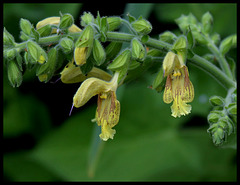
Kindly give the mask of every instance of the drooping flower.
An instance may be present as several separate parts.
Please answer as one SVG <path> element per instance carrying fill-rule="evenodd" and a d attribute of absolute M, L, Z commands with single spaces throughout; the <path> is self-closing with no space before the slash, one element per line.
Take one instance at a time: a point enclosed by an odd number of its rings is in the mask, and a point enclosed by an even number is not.
<path fill-rule="evenodd" d="M 191 111 L 191 106 L 186 103 L 192 102 L 194 97 L 194 88 L 189 78 L 189 74 L 187 66 L 184 64 L 183 59 L 179 56 L 172 52 L 168 52 L 163 61 L 164 76 L 167 76 L 164 92 L 163 99 L 164 102 L 168 104 L 172 102 L 173 100 L 173 103 L 171 107 L 172 116 L 175 117 L 179 117 L 182 115 L 186 115 L 190 113 Z"/>
<path fill-rule="evenodd" d="M 107 82 L 94 77 L 89 78 L 84 81 L 81 85 L 76 93 L 73 98 L 73 106 L 77 107 L 77 108 L 82 106 L 91 98 L 96 95 L 98 95 L 98 106 L 96 112 L 95 120 L 100 127 L 101 125 L 101 134 L 99 135 L 102 140 L 107 141 L 110 137 L 112 140 L 115 133 L 116 133 L 115 129 L 111 129 L 118 123 L 119 119 L 120 113 L 120 103 L 117 99 L 116 96 L 116 92 L 118 85 L 118 78 L 119 74 L 120 73 L 116 72 L 111 80 L 112 81 Z"/>

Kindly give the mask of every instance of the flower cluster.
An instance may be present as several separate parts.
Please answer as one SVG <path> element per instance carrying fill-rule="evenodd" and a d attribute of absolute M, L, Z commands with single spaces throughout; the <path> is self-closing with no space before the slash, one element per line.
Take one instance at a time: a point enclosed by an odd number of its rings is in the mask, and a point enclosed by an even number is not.
<path fill-rule="evenodd" d="M 73 102 L 72 106 L 78 108 L 83 106 L 94 96 L 98 96 L 96 113 L 94 120 L 101 129 L 99 136 L 103 141 L 113 138 L 116 131 L 114 127 L 118 124 L 120 116 L 120 103 L 117 99 L 116 92 L 118 87 L 123 84 L 140 76 L 153 65 L 162 64 L 152 84 L 152 88 L 159 92 L 163 92 L 163 101 L 167 104 L 172 103 L 171 108 L 171 115 L 176 118 L 190 114 L 192 109 L 191 103 L 194 99 L 194 88 L 190 78 L 187 63 L 187 59 L 193 62 L 198 66 L 212 75 L 229 90 L 231 97 L 237 93 L 231 89 L 235 87 L 235 64 L 233 60 L 226 60 L 225 55 L 232 47 L 236 47 L 236 35 L 232 35 L 226 38 L 220 43 L 219 48 L 215 46 L 220 40 L 219 34 L 212 33 L 212 25 L 213 19 L 210 13 L 208 12 L 202 16 L 201 24 L 191 13 L 187 16 L 183 15 L 175 21 L 184 35 L 176 36 L 173 32 L 167 31 L 159 35 L 159 39 L 154 39 L 149 37 L 152 27 L 151 23 L 141 16 L 136 18 L 127 13 L 128 21 L 117 16 L 107 17 L 101 17 L 98 11 L 96 18 L 90 13 L 84 12 L 80 20 L 81 29 L 75 24 L 72 15 L 68 14 L 62 14 L 58 17 L 49 17 L 38 22 L 35 27 L 27 19 L 20 19 L 20 26 L 21 29 L 20 36 L 22 43 L 16 43 L 13 36 L 4 28 L 3 35 L 4 53 L 4 63 L 7 66 L 8 78 L 13 87 L 18 87 L 21 85 L 23 72 L 32 69 L 36 69 L 36 75 L 41 82 L 49 82 L 53 76 L 60 76 L 61 82 L 69 84 L 74 83 L 81 83 L 73 98 Z M 217 110 L 211 111 L 208 117 L 210 127 L 208 131 L 211 135 L 215 144 L 221 144 L 226 137 L 235 131 L 234 123 L 236 122 L 236 101 L 228 95 L 225 99 L 219 97 L 211 100 Z M 206 45 L 211 52 L 210 56 L 216 58 L 219 62 L 221 69 L 220 71 L 217 66 L 192 52 L 195 42 L 200 44 Z M 122 25 L 127 26 L 132 34 L 120 33 L 114 31 Z M 128 42 L 129 46 L 122 49 L 122 42 Z"/>

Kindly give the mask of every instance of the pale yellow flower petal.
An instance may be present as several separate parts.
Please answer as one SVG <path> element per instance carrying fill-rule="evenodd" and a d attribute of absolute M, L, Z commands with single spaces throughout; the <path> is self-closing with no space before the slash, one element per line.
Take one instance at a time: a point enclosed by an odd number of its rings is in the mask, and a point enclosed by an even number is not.
<path fill-rule="evenodd" d="M 164 75 L 165 76 L 167 76 L 172 73 L 175 68 L 179 68 L 180 66 L 180 62 L 177 55 L 176 54 L 172 52 L 168 52 L 164 59 L 163 63 Z"/>
<path fill-rule="evenodd" d="M 172 102 L 173 101 L 172 90 L 172 81 L 170 76 L 170 74 L 167 78 L 164 91 L 163 97 L 163 101 L 168 104 Z"/>
<path fill-rule="evenodd" d="M 86 60 L 88 48 L 86 47 L 81 47 L 83 48 L 76 47 L 74 51 L 74 59 L 76 64 L 80 66 L 81 66 L 86 63 Z"/>
<path fill-rule="evenodd" d="M 92 69 L 87 75 L 84 75 L 81 70 L 80 67 L 75 65 L 74 62 L 74 58 L 73 61 L 68 63 L 60 74 L 61 74 L 61 80 L 62 82 L 67 84 L 74 83 L 78 83 L 83 81 L 87 79 L 87 78 L 94 77 L 101 79 L 105 81 L 110 81 L 112 78 L 112 76 L 108 73 L 98 68 L 94 67 Z"/>
<path fill-rule="evenodd" d="M 187 67 L 185 65 L 184 70 L 185 74 L 184 85 L 183 94 L 183 98 L 182 98 L 186 103 L 191 102 L 193 101 L 194 97 L 194 88 L 192 83 L 189 78 L 189 75 Z"/>
<path fill-rule="evenodd" d="M 107 141 L 110 137 L 112 140 L 115 133 L 116 133 L 115 129 L 113 129 L 108 125 L 106 121 L 105 121 L 102 126 L 101 129 L 102 131 L 100 135 L 99 136 L 103 141 Z"/>
<path fill-rule="evenodd" d="M 103 92 L 114 91 L 116 91 L 118 85 L 117 81 L 119 73 L 115 73 L 111 81 L 109 82 L 104 81 L 94 77 L 89 78 L 84 81 L 79 88 L 73 98 L 73 105 L 78 108 L 82 106 L 92 97 Z"/>
<path fill-rule="evenodd" d="M 44 20 L 38 22 L 36 26 L 36 28 L 37 30 L 42 27 L 48 24 L 57 25 L 58 25 L 60 21 L 60 17 L 58 17 L 52 16 L 54 17 L 50 17 L 43 19 Z M 78 32 L 82 31 L 81 29 L 74 24 L 68 28 L 69 32 Z M 53 28 L 52 33 L 57 33 L 57 31 L 58 30 L 54 29 Z"/>
<path fill-rule="evenodd" d="M 184 116 L 190 113 L 191 111 L 191 105 L 186 104 L 183 100 L 182 102 L 182 99 L 178 97 L 176 100 L 175 98 L 172 107 L 171 105 L 172 116 L 176 118 L 176 117 L 180 117 L 181 115 L 185 115 Z"/>

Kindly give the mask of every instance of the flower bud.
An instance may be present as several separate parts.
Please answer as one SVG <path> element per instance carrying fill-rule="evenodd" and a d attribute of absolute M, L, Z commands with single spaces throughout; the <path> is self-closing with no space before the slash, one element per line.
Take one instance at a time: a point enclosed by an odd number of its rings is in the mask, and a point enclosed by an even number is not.
<path fill-rule="evenodd" d="M 66 38 L 62 38 L 60 42 L 60 45 L 64 53 L 67 54 L 71 52 L 73 50 L 74 46 L 74 42 L 70 39 L 65 37 Z"/>
<path fill-rule="evenodd" d="M 141 18 L 131 23 L 132 26 L 134 30 L 135 30 L 140 34 L 146 35 L 150 33 L 152 29 L 152 26 L 150 22 L 144 19 Z"/>
<path fill-rule="evenodd" d="M 215 131 L 212 135 L 213 143 L 216 145 L 221 145 L 223 142 L 225 138 L 225 130 L 224 132 L 223 128 L 219 127 L 218 128 L 217 127 Z"/>
<path fill-rule="evenodd" d="M 128 49 L 125 50 L 118 55 L 113 61 L 111 64 L 109 64 L 107 68 L 114 71 L 118 70 L 124 67 L 126 63 L 127 64 L 130 60 L 131 55 L 131 51 Z"/>
<path fill-rule="evenodd" d="M 203 29 L 202 30 L 203 33 L 208 34 L 211 32 L 213 23 L 213 19 L 212 15 L 208 12 L 206 12 L 202 17 L 202 21 L 201 19 Z"/>
<path fill-rule="evenodd" d="M 122 22 L 122 19 L 120 17 L 114 16 L 112 17 L 108 17 L 107 20 L 109 26 L 108 31 L 112 31 L 118 29 Z"/>
<path fill-rule="evenodd" d="M 36 43 L 32 41 L 28 41 L 27 44 L 27 49 L 34 61 L 35 60 L 36 62 L 40 62 L 38 63 L 43 64 L 46 60 L 47 62 L 47 55 L 45 51 Z"/>
<path fill-rule="evenodd" d="M 182 16 L 175 20 L 175 22 L 176 22 L 183 33 L 186 33 L 189 27 L 190 25 L 190 27 L 193 32 L 197 31 L 198 28 L 197 25 L 198 22 L 195 16 L 191 13 L 188 15 L 180 15 Z"/>
<path fill-rule="evenodd" d="M 93 67 L 91 71 L 86 74 L 88 75 L 84 75 L 79 67 L 74 65 L 73 61 L 68 63 L 60 74 L 61 74 L 61 80 L 62 82 L 67 84 L 72 83 L 78 83 L 83 81 L 87 79 L 87 78 L 94 77 L 107 81 L 111 81 L 109 80 L 113 77 L 111 75 L 104 71 L 98 68 L 94 67 Z"/>
<path fill-rule="evenodd" d="M 221 53 L 224 55 L 233 47 L 236 47 L 237 41 L 237 35 L 232 35 L 230 36 L 229 36 L 223 40 L 220 44 L 219 48 Z"/>
<path fill-rule="evenodd" d="M 42 37 L 49 36 L 51 34 L 52 30 L 52 29 L 51 25 L 48 24 L 42 27 L 37 30 L 40 36 Z"/>
<path fill-rule="evenodd" d="M 14 49 L 5 49 L 3 53 L 4 54 L 4 58 L 6 58 L 8 60 L 13 60 L 15 58 L 17 50 L 16 52 L 16 49 L 12 48 Z"/>
<path fill-rule="evenodd" d="M 94 20 L 94 19 L 93 15 L 89 12 L 87 14 L 85 11 L 81 17 L 81 25 L 84 26 L 88 25 L 88 24 L 93 22 Z"/>
<path fill-rule="evenodd" d="M 105 61 L 106 57 L 106 55 L 103 47 L 100 42 L 96 39 L 94 39 L 93 46 L 93 56 L 95 60 L 96 64 L 97 65 L 99 66 L 100 65 Z"/>
<path fill-rule="evenodd" d="M 5 27 L 4 26 L 3 38 L 3 42 L 4 46 L 14 46 L 15 45 L 15 41 L 13 36 L 7 31 Z"/>
<path fill-rule="evenodd" d="M 179 36 L 173 45 L 172 49 L 176 51 L 178 55 L 179 57 L 180 55 L 179 59 L 181 64 L 185 64 L 187 56 L 187 40 L 185 36 L 180 36 L 180 38 Z"/>
<path fill-rule="evenodd" d="M 228 107 L 227 108 L 227 112 L 231 115 L 237 115 L 237 107 L 236 103 L 230 103 Z"/>
<path fill-rule="evenodd" d="M 213 41 L 215 45 L 218 45 L 220 41 L 220 39 L 221 39 L 219 34 L 218 33 L 214 33 L 210 35 L 212 36 L 210 37 L 212 41 Z"/>
<path fill-rule="evenodd" d="M 43 81 L 47 82 L 51 79 L 54 74 L 56 68 L 57 62 L 57 50 L 56 48 L 52 48 L 48 53 L 48 61 L 42 65 L 37 69 L 36 73 L 37 77 L 38 75 L 39 81 L 43 82 Z"/>
<path fill-rule="evenodd" d="M 212 106 L 224 106 L 225 102 L 225 101 L 222 97 L 218 96 L 213 96 L 211 97 L 210 97 L 209 101 Z"/>
<path fill-rule="evenodd" d="M 233 134 L 231 133 L 235 132 L 235 129 L 233 121 L 227 116 L 226 117 L 227 129 L 228 135 Z"/>
<path fill-rule="evenodd" d="M 221 118 L 221 115 L 215 112 L 210 112 L 210 115 L 209 113 L 207 119 L 209 123 L 209 124 L 213 124 L 218 122 L 219 118 Z"/>
<path fill-rule="evenodd" d="M 58 26 L 60 22 L 60 17 L 49 17 L 47 18 L 46 18 L 42 20 L 37 23 L 36 28 L 37 30 L 46 25 L 55 25 L 56 28 L 57 24 Z M 68 31 L 73 33 L 74 32 L 79 32 L 82 30 L 79 28 L 74 24 L 72 26 L 68 28 Z M 52 34 L 56 33 L 57 31 L 57 30 L 55 27 L 53 30 L 52 28 Z"/>
<path fill-rule="evenodd" d="M 94 35 L 94 28 L 93 30 L 92 26 L 88 25 L 82 32 L 82 33 L 78 39 L 75 44 L 75 47 L 92 47 L 93 43 Z"/>
<path fill-rule="evenodd" d="M 158 92 L 160 93 L 161 92 L 164 90 L 165 86 L 166 78 L 168 77 L 164 77 L 163 71 L 164 72 L 162 67 L 161 67 L 156 77 L 153 82 L 152 87 L 154 89 Z"/>
<path fill-rule="evenodd" d="M 20 27 L 21 29 L 26 35 L 30 35 L 31 33 L 32 26 L 30 22 L 26 19 L 21 18 L 20 21 Z"/>
<path fill-rule="evenodd" d="M 21 71 L 18 66 L 16 62 L 17 61 L 12 60 L 8 62 L 8 78 L 10 82 L 13 87 L 19 87 L 21 85 L 22 81 L 22 75 Z"/>
<path fill-rule="evenodd" d="M 132 51 L 132 55 L 133 59 L 143 60 L 144 59 L 146 55 L 146 51 L 144 47 L 140 41 L 138 39 L 134 38 L 132 41 L 131 45 Z"/>
<path fill-rule="evenodd" d="M 175 34 L 169 31 L 165 31 L 165 32 L 159 35 L 159 38 L 160 40 L 165 42 L 172 43 L 174 40 L 175 39 L 177 38 Z"/>
<path fill-rule="evenodd" d="M 119 53 L 122 47 L 122 42 L 112 42 L 105 48 L 106 56 L 106 61 L 109 61 L 115 58 L 118 53 Z"/>
<path fill-rule="evenodd" d="M 60 19 L 59 28 L 62 29 L 66 29 L 73 25 L 74 20 L 71 14 L 64 14 Z"/>

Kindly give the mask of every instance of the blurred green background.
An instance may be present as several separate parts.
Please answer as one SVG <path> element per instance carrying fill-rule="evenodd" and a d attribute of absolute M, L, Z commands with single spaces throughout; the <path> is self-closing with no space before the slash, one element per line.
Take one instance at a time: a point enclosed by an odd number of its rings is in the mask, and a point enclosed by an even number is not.
<path fill-rule="evenodd" d="M 230 147 L 218 147 L 214 146 L 210 137 L 207 132 L 208 124 L 206 118 L 211 108 L 208 102 L 208 98 L 213 95 L 226 96 L 226 90 L 211 77 L 189 63 L 190 78 L 195 88 L 195 97 L 192 103 L 192 113 L 186 117 L 176 118 L 171 117 L 170 105 L 164 104 L 162 100 L 162 95 L 148 88 L 156 74 L 152 72 L 147 72 L 138 79 L 122 86 L 118 89 L 117 94 L 121 104 L 121 112 L 119 124 L 115 128 L 117 132 L 112 140 L 105 142 L 100 141 L 98 137 L 99 128 L 91 120 L 95 114 L 97 97 L 92 98 L 83 108 L 74 109 L 72 115 L 68 116 L 72 102 L 72 98 L 80 84 L 44 83 L 39 82 L 33 71 L 26 73 L 22 84 L 19 88 L 12 88 L 8 82 L 5 67 L 3 71 L 3 138 L 4 147 L 3 162 L 3 173 L 5 181 L 236 181 L 236 150 Z M 193 13 L 200 21 L 202 14 L 208 11 L 214 16 L 214 31 L 219 33 L 222 39 L 236 32 L 236 4 L 125 4 L 118 2 L 106 5 L 102 3 L 64 4 L 23 4 L 7 3 L 3 4 L 3 25 L 19 42 L 19 34 L 20 30 L 19 23 L 20 18 L 25 18 L 35 25 L 40 20 L 50 16 L 58 16 L 60 11 L 64 13 L 71 13 L 75 19 L 75 24 L 79 25 L 79 17 L 85 11 L 90 11 L 95 17 L 98 10 L 101 16 L 109 16 L 114 15 L 125 17 L 128 12 L 132 15 L 137 17 L 141 15 L 149 20 L 153 26 L 151 36 L 156 37 L 165 30 L 175 31 L 179 29 L 173 20 L 184 14 Z M 236 50 L 231 53 L 236 56 Z"/>

